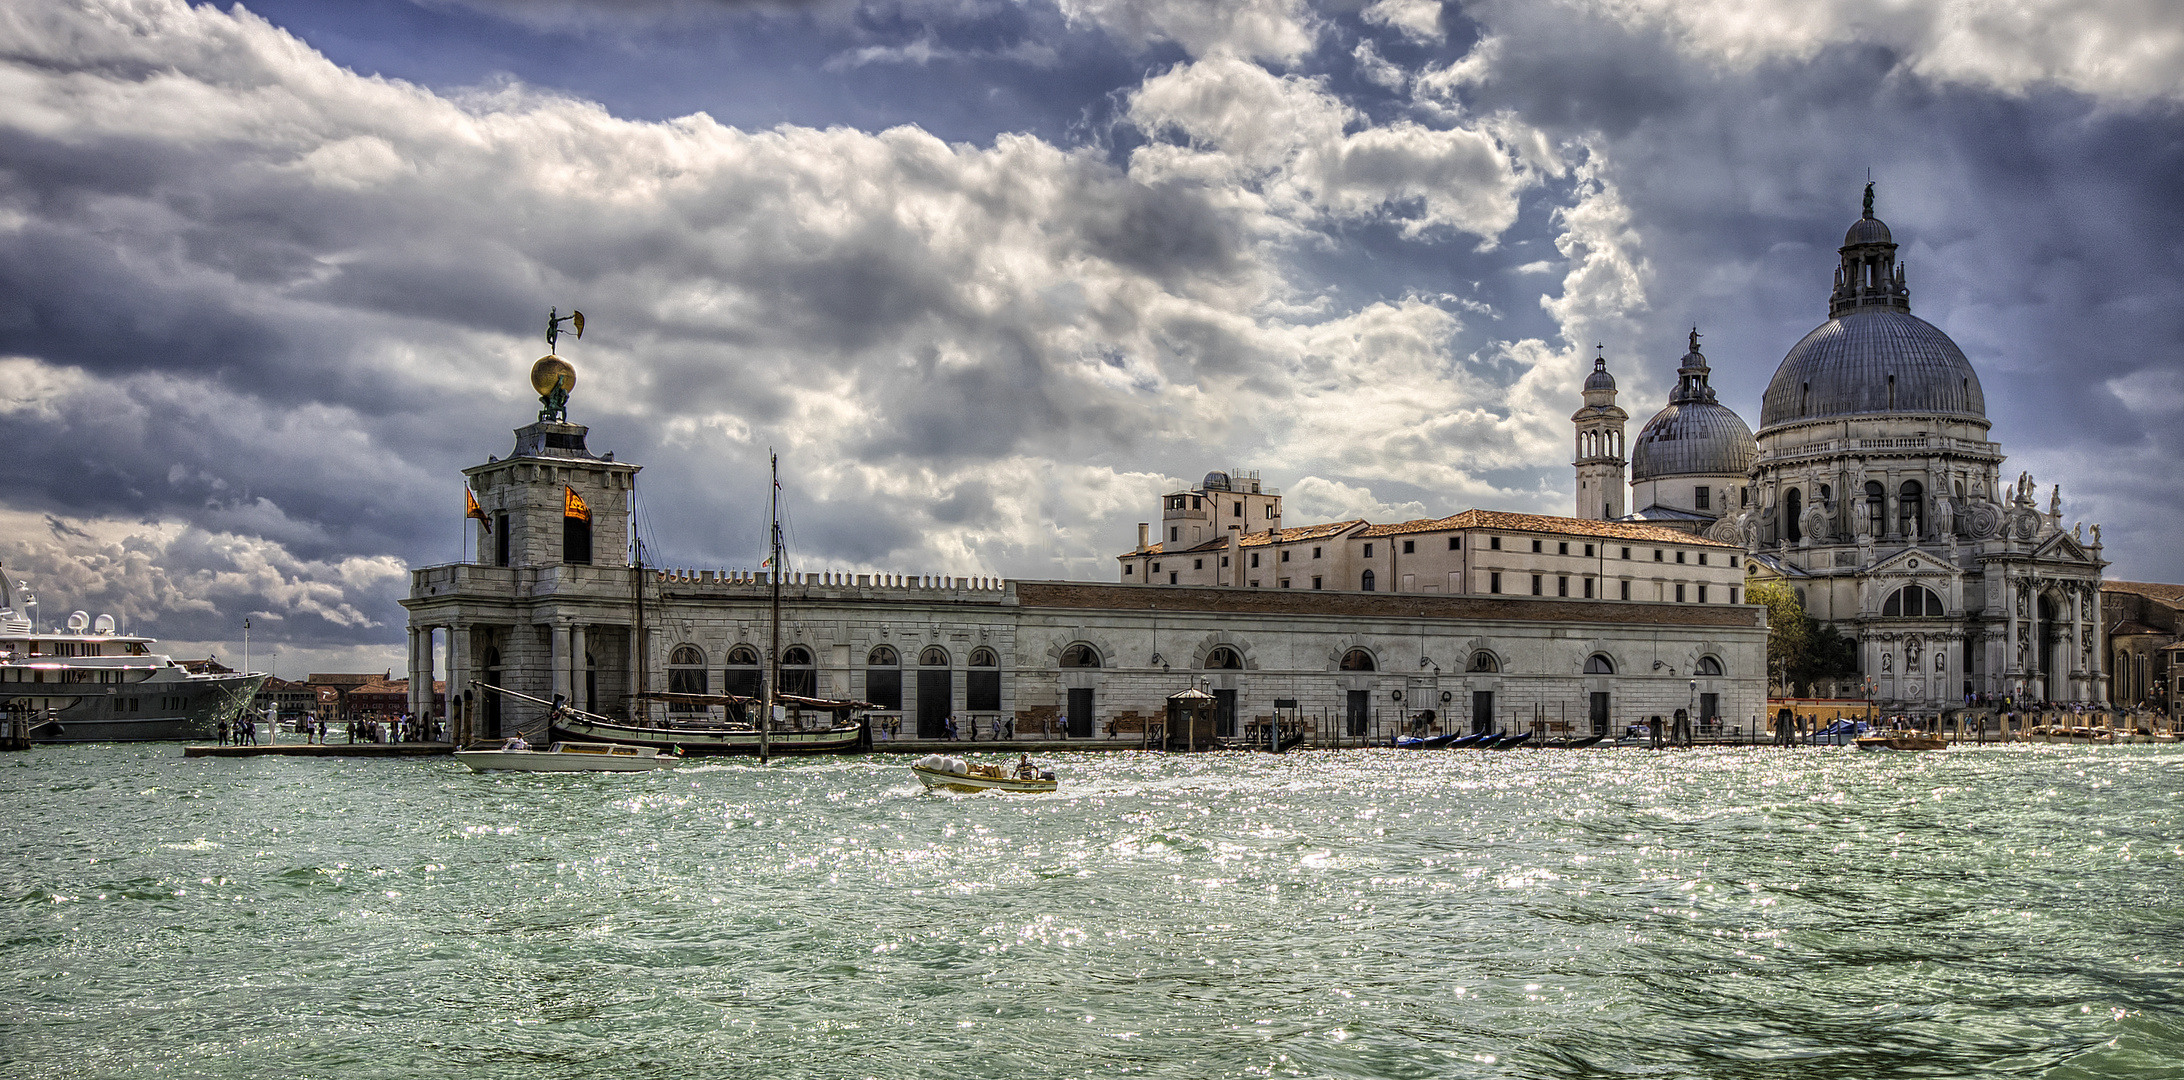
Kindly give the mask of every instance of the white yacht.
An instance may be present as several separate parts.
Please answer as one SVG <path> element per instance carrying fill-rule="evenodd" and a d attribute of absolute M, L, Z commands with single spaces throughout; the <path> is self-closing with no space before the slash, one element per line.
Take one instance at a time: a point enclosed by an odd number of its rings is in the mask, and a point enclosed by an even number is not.
<path fill-rule="evenodd" d="M 9 720 L 26 720 L 33 742 L 178 741 L 213 737 L 221 718 L 233 722 L 248 707 L 268 676 L 263 673 L 198 674 L 149 648 L 157 639 L 118 633 L 112 616 L 70 613 L 61 631 L 42 631 L 22 609 L 36 602 L 0 573 L 0 708 Z"/>

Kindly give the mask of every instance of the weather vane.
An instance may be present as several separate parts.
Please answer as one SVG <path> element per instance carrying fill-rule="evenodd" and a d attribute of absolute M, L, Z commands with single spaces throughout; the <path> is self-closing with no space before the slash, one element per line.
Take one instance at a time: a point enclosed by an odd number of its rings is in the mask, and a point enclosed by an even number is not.
<path fill-rule="evenodd" d="M 570 316 L 560 316 L 557 307 L 550 309 L 546 333 L 549 354 L 535 362 L 530 375 L 532 386 L 539 395 L 542 406 L 538 419 L 543 422 L 566 422 L 566 408 L 569 395 L 575 386 L 576 376 L 573 366 L 555 354 L 562 325 L 566 322 L 579 340 L 582 336 L 585 320 L 581 311 L 573 310 Z"/>

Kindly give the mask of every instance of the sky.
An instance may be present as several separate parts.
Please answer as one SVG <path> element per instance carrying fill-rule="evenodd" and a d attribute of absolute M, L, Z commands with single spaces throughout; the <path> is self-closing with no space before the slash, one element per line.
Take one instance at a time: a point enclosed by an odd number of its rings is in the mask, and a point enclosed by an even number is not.
<path fill-rule="evenodd" d="M 1854 0 L 1779 6 L 1728 0 L 828 0 L 813 4 L 634 0 L 286 0 L 219 8 L 159 0 L 17 0 L 0 11 L 0 566 L 33 584 L 44 617 L 106 612 L 182 654 L 239 659 L 248 618 L 253 666 L 281 673 L 401 668 L 407 569 L 461 559 L 462 468 L 506 452 L 539 406 L 526 381 L 551 306 L 587 314 L 569 413 L 597 451 L 641 464 L 639 530 L 657 564 L 749 569 L 763 557 L 767 451 L 781 453 L 792 569 L 1108 580 L 1162 494 L 1215 469 L 1253 470 L 1286 495 L 1286 521 L 1437 516 L 1472 508 L 1571 513 L 1570 417 L 1596 348 L 1604 350 L 1635 428 L 1663 404 L 1690 327 L 1700 328 L 1721 400 L 1756 425 L 1760 394 L 1787 349 L 1824 319 L 1835 253 L 1870 174 L 1908 270 L 1914 312 L 1951 334 L 1976 366 L 2008 469 L 2061 485 L 2065 520 L 2103 523 L 2111 578 L 2184 581 L 2184 486 L 2177 483 L 2184 376 L 2184 23 L 2165 0 Z"/>

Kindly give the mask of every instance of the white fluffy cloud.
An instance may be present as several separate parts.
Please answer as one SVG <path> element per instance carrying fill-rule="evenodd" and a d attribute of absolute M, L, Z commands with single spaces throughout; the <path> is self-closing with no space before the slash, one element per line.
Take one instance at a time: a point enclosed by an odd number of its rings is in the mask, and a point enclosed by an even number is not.
<path fill-rule="evenodd" d="M 1662 28 L 1692 53 L 1738 67 L 1776 59 L 1807 59 L 1826 46 L 1852 43 L 1880 45 L 1897 51 L 1908 70 L 1933 79 L 1967 83 L 2017 93 L 2045 84 L 2100 97 L 2130 100 L 2184 97 L 2184 23 L 2173 0 L 2000 0 L 1994 2 L 1871 0 L 1840 0 L 1807 4 L 1751 3 L 1744 0 L 1566 0 L 1631 25 Z"/>
<path fill-rule="evenodd" d="M 1157 41 L 1173 41 L 1194 56 L 1224 55 L 1285 61 L 1293 60 L 1312 47 L 1318 21 L 1302 0 L 1057 0 L 1060 8 L 1070 20 L 1096 25 L 1131 46 L 1140 48 Z"/>
<path fill-rule="evenodd" d="M 1129 99 L 1129 118 L 1149 133 L 1179 140 L 1150 143 L 1133 153 L 1130 175 L 1148 183 L 1187 181 L 1229 193 L 1241 209 L 1290 223 L 1309 223 L 1319 215 L 1354 219 L 1386 214 L 1400 221 L 1408 235 L 1447 227 L 1491 239 L 1507 229 L 1516 217 L 1519 191 L 1534 181 L 1489 129 L 1460 125 L 1437 129 L 1406 120 L 1370 126 L 1356 110 L 1327 91 L 1323 80 L 1277 74 L 1233 58 L 1219 57 L 1177 66 L 1147 80 Z"/>

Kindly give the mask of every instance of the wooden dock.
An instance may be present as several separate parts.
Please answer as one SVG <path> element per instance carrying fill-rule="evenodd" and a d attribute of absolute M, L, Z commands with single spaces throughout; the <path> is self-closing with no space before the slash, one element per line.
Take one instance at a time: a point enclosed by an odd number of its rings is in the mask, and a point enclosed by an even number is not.
<path fill-rule="evenodd" d="M 450 755 L 456 748 L 447 742 L 401 742 L 397 743 L 289 743 L 254 745 L 184 745 L 184 757 L 248 757 L 265 756 L 390 758 Z"/>

